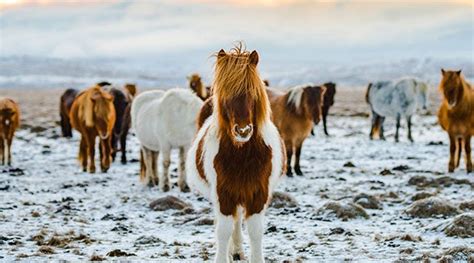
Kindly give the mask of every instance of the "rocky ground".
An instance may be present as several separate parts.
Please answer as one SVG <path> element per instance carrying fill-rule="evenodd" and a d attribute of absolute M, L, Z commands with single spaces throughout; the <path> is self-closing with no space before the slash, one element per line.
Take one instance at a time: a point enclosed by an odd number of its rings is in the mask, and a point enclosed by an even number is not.
<path fill-rule="evenodd" d="M 415 118 L 414 131 L 415 143 L 409 143 L 404 136 L 399 144 L 393 142 L 394 126 L 392 121 L 387 122 L 387 141 L 369 141 L 368 136 L 369 126 L 368 109 L 363 100 L 362 89 L 338 91 L 335 106 L 329 119 L 330 137 L 324 136 L 320 127 L 316 127 L 316 135 L 305 141 L 302 158 L 303 177 L 286 178 L 279 186 L 273 202 L 267 213 L 267 226 L 264 239 L 264 251 L 267 261 L 341 261 L 380 262 L 427 261 L 458 262 L 474 261 L 474 174 L 467 175 L 462 160 L 461 168 L 451 175 L 447 173 L 448 148 L 446 135 L 437 124 L 435 115 L 427 114 Z M 133 134 L 129 137 L 129 163 L 125 165 L 115 162 L 107 174 L 89 174 L 81 172 L 76 159 L 78 147 L 78 133 L 71 139 L 59 138 L 58 111 L 59 91 L 0 90 L 1 94 L 19 100 L 23 111 L 23 123 L 14 143 L 12 167 L 0 167 L 0 261 L 22 260 L 26 261 L 51 260 L 183 260 L 200 261 L 212 259 L 215 253 L 213 214 L 209 202 L 194 193 L 181 193 L 176 186 L 168 193 L 145 187 L 138 180 L 138 143 Z M 176 182 L 177 171 L 176 152 L 171 167 L 172 181 Z M 248 254 L 248 238 L 244 246 Z M 432 111 L 438 105 L 435 99 Z"/>

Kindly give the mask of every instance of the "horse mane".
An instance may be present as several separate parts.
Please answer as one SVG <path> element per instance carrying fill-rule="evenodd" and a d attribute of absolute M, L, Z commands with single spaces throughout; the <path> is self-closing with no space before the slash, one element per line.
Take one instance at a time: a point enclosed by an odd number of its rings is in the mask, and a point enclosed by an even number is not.
<path fill-rule="evenodd" d="M 251 61 L 251 52 L 247 51 L 244 46 L 240 43 L 228 52 L 220 51 L 217 55 L 217 61 L 215 65 L 215 78 L 212 86 L 216 106 L 215 109 L 219 113 L 219 107 L 223 101 L 227 101 L 240 96 L 247 96 L 256 102 L 256 109 L 255 113 L 256 117 L 256 124 L 261 125 L 266 121 L 270 119 L 271 111 L 267 95 L 255 63 Z"/>
<path fill-rule="evenodd" d="M 97 109 L 97 115 L 101 116 L 110 114 L 110 107 L 113 107 L 113 103 L 107 103 L 113 96 L 106 92 L 99 86 L 97 85 L 90 88 L 80 94 L 82 97 L 82 114 L 84 118 L 87 127 L 92 127 L 95 125 L 94 118 L 95 112 L 94 114 L 94 109 Z"/>
<path fill-rule="evenodd" d="M 292 110 L 296 113 L 301 113 L 302 103 L 303 94 L 306 88 L 311 87 L 311 84 L 303 84 L 305 85 L 300 85 L 290 88 L 286 94 L 287 97 L 286 102 L 290 109 L 291 110 Z"/>

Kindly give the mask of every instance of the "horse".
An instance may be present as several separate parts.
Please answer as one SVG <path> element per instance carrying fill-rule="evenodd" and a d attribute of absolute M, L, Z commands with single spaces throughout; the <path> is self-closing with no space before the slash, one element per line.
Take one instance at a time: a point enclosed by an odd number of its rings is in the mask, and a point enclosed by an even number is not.
<path fill-rule="evenodd" d="M 79 91 L 75 89 L 66 89 L 60 98 L 60 123 L 62 134 L 63 137 L 70 138 L 72 137 L 72 128 L 70 123 L 69 114 L 72 105 Z"/>
<path fill-rule="evenodd" d="M 190 146 L 196 132 L 196 118 L 203 103 L 201 99 L 190 90 L 175 88 L 167 91 L 156 90 L 144 92 L 137 96 L 132 103 L 131 111 L 132 123 L 141 146 L 141 161 L 140 178 L 150 186 L 159 185 L 161 190 L 166 192 L 170 190 L 169 174 L 170 159 L 170 155 L 172 148 L 178 148 L 180 157 L 178 185 L 183 192 L 187 191 L 185 167 L 186 159 L 186 153 Z M 157 159 L 160 152 L 163 154 L 162 162 L 163 170 L 158 181 Z"/>
<path fill-rule="evenodd" d="M 295 156 L 295 161 L 294 170 L 297 175 L 303 175 L 300 166 L 300 158 L 303 141 L 308 137 L 312 130 L 314 124 L 318 124 L 321 120 L 323 100 L 326 88 L 323 86 L 316 86 L 309 84 L 292 87 L 286 92 L 282 92 L 278 90 L 270 89 L 266 89 L 270 100 L 273 116 L 273 121 L 278 129 L 285 144 L 286 151 L 287 165 L 286 175 L 292 178 L 293 174 L 291 164 L 292 157 Z"/>
<path fill-rule="evenodd" d="M 324 132 L 326 136 L 330 136 L 327 130 L 327 118 L 329 111 L 329 109 L 333 106 L 335 101 L 334 99 L 336 92 L 336 84 L 332 82 L 327 82 L 329 83 L 324 83 L 323 85 L 326 89 L 325 93 L 324 93 L 322 109 L 322 118 L 323 122 Z"/>
<path fill-rule="evenodd" d="M 396 125 L 395 142 L 399 142 L 399 130 L 401 117 L 406 117 L 408 129 L 408 138 L 412 143 L 413 141 L 411 130 L 412 124 L 411 120 L 417 109 L 422 108 L 426 111 L 428 103 L 427 93 L 428 89 L 427 84 L 414 78 L 403 78 L 398 80 L 388 81 L 380 81 L 372 83 L 369 83 L 366 94 L 366 101 L 370 106 L 372 113 L 372 125 L 369 137 L 372 140 L 375 134 L 379 134 L 380 139 L 385 140 L 384 133 L 383 124 L 386 117 L 396 117 Z"/>
<path fill-rule="evenodd" d="M 204 101 L 211 96 L 211 89 L 209 86 L 205 87 L 201 79 L 200 75 L 195 73 L 190 76 L 187 77 L 189 84 L 190 89 L 194 91 L 198 97 L 202 99 Z"/>
<path fill-rule="evenodd" d="M 78 94 L 72 105 L 69 116 L 72 127 L 81 133 L 81 137 L 79 155 L 79 160 L 82 166 L 84 172 L 95 173 L 95 140 L 98 135 L 100 139 L 100 144 L 99 148 L 100 156 L 101 171 L 105 173 L 109 169 L 111 160 L 111 139 L 116 118 L 116 114 L 113 103 L 113 96 L 104 90 L 100 86 L 96 85 L 85 90 Z"/>
<path fill-rule="evenodd" d="M 18 104 L 13 100 L 9 98 L 0 97 L 0 157 L 1 165 L 11 165 L 11 147 L 14 136 L 16 130 L 20 124 L 20 109 Z"/>
<path fill-rule="evenodd" d="M 264 229 L 264 214 L 272 195 L 272 191 L 284 173 L 285 163 L 284 146 L 277 129 L 271 120 L 271 110 L 266 92 L 257 70 L 258 53 L 243 50 L 240 45 L 227 52 L 223 50 L 218 51 L 213 86 L 213 107 L 212 114 L 201 127 L 188 153 L 186 167 L 190 187 L 202 194 L 212 201 L 216 215 L 217 251 L 215 262 L 228 262 L 231 257 L 244 259 L 242 244 L 242 218 L 246 218 L 251 250 L 250 262 L 264 262 L 262 250 L 262 241 Z M 229 240 L 232 235 L 232 241 L 229 247 Z"/>
<path fill-rule="evenodd" d="M 466 168 L 467 173 L 472 173 L 472 168 L 471 149 L 470 140 L 474 133 L 474 91 L 471 86 L 464 78 L 461 74 L 461 70 L 457 71 L 446 71 L 442 68 L 442 79 L 439 88 L 443 98 L 438 114 L 438 119 L 441 126 L 448 134 L 450 141 L 450 156 L 448 166 L 448 171 L 452 172 L 459 166 L 462 150 L 464 147 Z"/>
<path fill-rule="evenodd" d="M 114 97 L 113 102 L 116 114 L 116 121 L 113 129 L 112 140 L 112 161 L 115 161 L 116 153 L 119 151 L 118 147 L 118 143 L 120 140 L 121 161 L 122 165 L 127 163 L 126 152 L 126 141 L 129 130 L 131 124 L 130 111 L 130 105 L 136 93 L 136 86 L 133 84 L 126 84 L 124 88 L 120 89 L 113 87 L 110 85 L 104 85 L 103 88 L 110 93 Z"/>

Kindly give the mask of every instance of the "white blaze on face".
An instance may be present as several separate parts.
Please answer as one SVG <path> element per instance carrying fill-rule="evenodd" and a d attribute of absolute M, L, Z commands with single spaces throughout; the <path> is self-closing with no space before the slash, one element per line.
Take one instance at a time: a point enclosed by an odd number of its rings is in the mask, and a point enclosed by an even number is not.
<path fill-rule="evenodd" d="M 5 125 L 9 126 L 8 125 L 10 124 L 10 120 L 9 119 L 5 119 L 4 121 Z"/>

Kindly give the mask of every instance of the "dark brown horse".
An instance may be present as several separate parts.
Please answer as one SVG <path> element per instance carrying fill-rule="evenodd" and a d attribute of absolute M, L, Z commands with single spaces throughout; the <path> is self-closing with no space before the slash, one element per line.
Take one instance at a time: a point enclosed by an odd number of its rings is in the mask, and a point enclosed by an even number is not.
<path fill-rule="evenodd" d="M 329 82 L 322 85 L 326 88 L 326 89 L 323 100 L 322 111 L 322 117 L 324 129 L 324 133 L 328 136 L 329 136 L 329 134 L 327 130 L 327 118 L 329 111 L 329 109 L 333 106 L 335 101 L 334 99 L 336 92 L 336 84 L 332 82 Z"/>
<path fill-rule="evenodd" d="M 112 160 L 115 161 L 116 155 L 118 151 L 121 151 L 121 164 L 127 164 L 126 151 L 126 143 L 127 137 L 131 124 L 131 118 L 130 113 L 131 103 L 136 93 L 136 86 L 132 84 L 126 84 L 124 89 L 118 89 L 111 86 L 104 86 L 104 89 L 108 91 L 114 98 L 113 102 L 116 114 L 116 120 L 113 131 L 112 138 Z M 118 146 L 120 140 L 120 150 Z"/>
<path fill-rule="evenodd" d="M 72 105 L 79 91 L 75 89 L 67 89 L 62 95 L 60 99 L 60 122 L 62 134 L 63 137 L 71 138 L 72 136 L 72 128 L 70 123 L 69 114 Z"/>
<path fill-rule="evenodd" d="M 297 175 L 303 175 L 300 166 L 300 156 L 303 142 L 310 133 L 314 125 L 319 123 L 321 119 L 323 98 L 326 88 L 322 86 L 303 85 L 294 87 L 284 93 L 273 89 L 266 89 L 270 100 L 273 116 L 273 121 L 277 127 L 283 140 L 284 140 L 287 153 L 287 176 L 292 176 L 291 161 L 294 153 L 295 157 L 295 163 L 294 168 Z"/>

